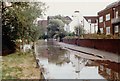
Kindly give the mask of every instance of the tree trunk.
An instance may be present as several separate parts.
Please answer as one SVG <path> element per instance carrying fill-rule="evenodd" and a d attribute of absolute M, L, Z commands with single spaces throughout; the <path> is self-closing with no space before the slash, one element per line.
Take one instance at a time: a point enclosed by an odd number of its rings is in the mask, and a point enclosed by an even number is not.
<path fill-rule="evenodd" d="M 36 68 L 40 67 L 39 66 L 38 61 L 39 63 L 39 59 L 36 59 L 37 48 L 36 47 L 36 42 L 34 40 L 33 45 L 33 55 L 36 62 Z"/>
<path fill-rule="evenodd" d="M 22 38 L 22 44 L 21 51 L 24 52 L 24 38 Z"/>

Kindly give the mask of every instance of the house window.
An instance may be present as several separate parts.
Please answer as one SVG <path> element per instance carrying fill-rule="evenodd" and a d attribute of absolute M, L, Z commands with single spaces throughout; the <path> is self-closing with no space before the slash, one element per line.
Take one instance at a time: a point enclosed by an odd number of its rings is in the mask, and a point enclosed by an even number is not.
<path fill-rule="evenodd" d="M 98 19 L 96 19 L 96 23 L 98 23 Z"/>
<path fill-rule="evenodd" d="M 91 23 L 91 19 L 88 19 L 88 23 Z"/>
<path fill-rule="evenodd" d="M 103 71 L 104 71 L 104 68 L 101 64 L 100 66 L 100 70 Z"/>
<path fill-rule="evenodd" d="M 116 76 L 115 74 L 117 80 L 118 78 L 119 80 L 119 75 L 116 71 Z"/>
<path fill-rule="evenodd" d="M 118 33 L 118 25 L 114 27 L 115 33 Z"/>
<path fill-rule="evenodd" d="M 100 32 L 103 33 L 103 28 L 100 28 Z"/>
<path fill-rule="evenodd" d="M 106 67 L 106 71 L 109 76 L 111 74 L 111 70 L 107 68 Z"/>
<path fill-rule="evenodd" d="M 117 19 L 118 17 L 118 11 L 116 11 L 116 15 L 115 15 Z"/>
<path fill-rule="evenodd" d="M 99 22 L 103 22 L 103 16 L 102 16 L 100 17 L 99 18 Z"/>
<path fill-rule="evenodd" d="M 107 14 L 106 17 L 106 21 L 110 20 L 110 14 Z"/>
<path fill-rule="evenodd" d="M 110 34 L 110 27 L 106 27 L 106 33 L 107 35 Z"/>

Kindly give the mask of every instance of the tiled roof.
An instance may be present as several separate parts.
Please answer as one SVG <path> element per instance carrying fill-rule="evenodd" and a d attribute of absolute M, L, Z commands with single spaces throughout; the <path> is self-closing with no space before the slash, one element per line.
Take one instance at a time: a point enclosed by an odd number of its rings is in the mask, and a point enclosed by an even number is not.
<path fill-rule="evenodd" d="M 113 3 L 108 5 L 106 8 L 107 9 L 114 7 L 116 4 L 117 6 L 117 2 L 115 2 Z"/>
<path fill-rule="evenodd" d="M 91 19 L 91 23 L 96 23 L 98 21 L 96 21 L 98 17 L 99 16 L 84 16 L 84 18 L 88 21 L 90 19 Z"/>
<path fill-rule="evenodd" d="M 99 12 L 99 13 L 103 11 L 117 6 L 120 5 L 120 0 L 117 1 L 112 3 L 107 6 L 106 7 L 106 8 L 100 11 Z"/>

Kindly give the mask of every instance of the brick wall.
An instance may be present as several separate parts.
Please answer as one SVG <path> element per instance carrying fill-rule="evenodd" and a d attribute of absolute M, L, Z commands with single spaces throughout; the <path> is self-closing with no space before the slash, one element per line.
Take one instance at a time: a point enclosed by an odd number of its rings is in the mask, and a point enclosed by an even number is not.
<path fill-rule="evenodd" d="M 118 39 L 63 39 L 63 42 L 70 44 L 81 46 L 85 47 L 94 48 L 100 50 L 111 52 L 118 54 L 120 54 L 120 40 Z"/>

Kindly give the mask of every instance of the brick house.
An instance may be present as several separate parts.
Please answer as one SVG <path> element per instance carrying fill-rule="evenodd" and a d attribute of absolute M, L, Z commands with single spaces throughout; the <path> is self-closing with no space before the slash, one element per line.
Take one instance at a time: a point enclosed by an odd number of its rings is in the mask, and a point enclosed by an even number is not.
<path fill-rule="evenodd" d="M 120 33 L 120 0 L 118 1 L 113 3 L 109 5 L 104 9 L 98 12 L 98 28 L 100 29 L 101 33 L 103 33 L 107 35 L 112 34 L 114 35 L 115 34 L 119 35 Z"/>
<path fill-rule="evenodd" d="M 84 16 L 84 17 L 89 24 L 90 22 L 90 32 L 93 33 L 97 33 L 98 27 L 98 16 Z"/>
<path fill-rule="evenodd" d="M 47 34 L 47 32 L 48 20 L 39 20 L 38 22 L 38 26 L 42 29 L 40 30 L 44 30 L 40 32 Z"/>
<path fill-rule="evenodd" d="M 39 26 L 47 27 L 48 23 L 48 21 L 46 20 L 39 20 L 38 23 Z"/>
<path fill-rule="evenodd" d="M 99 74 L 103 76 L 105 78 L 111 80 L 109 79 L 116 81 L 114 80 L 119 80 L 120 78 L 120 73 L 119 69 L 120 67 L 120 63 L 113 62 L 109 61 L 101 60 L 103 61 L 99 60 L 96 60 L 96 62 L 99 66 L 98 70 Z"/>

